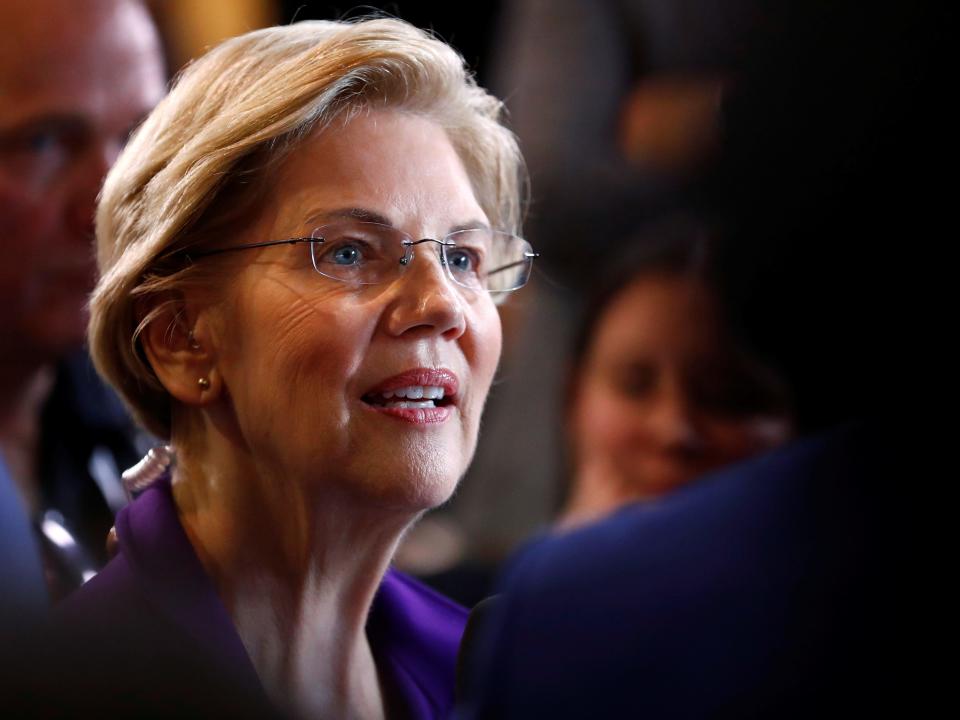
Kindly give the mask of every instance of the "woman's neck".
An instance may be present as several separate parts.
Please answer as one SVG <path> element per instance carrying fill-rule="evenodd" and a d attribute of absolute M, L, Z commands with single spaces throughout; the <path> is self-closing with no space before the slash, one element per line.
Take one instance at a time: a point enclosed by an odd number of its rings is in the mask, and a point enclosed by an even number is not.
<path fill-rule="evenodd" d="M 359 507 L 349 498 L 342 498 L 259 465 L 252 458 L 215 443 L 200 453 L 178 450 L 178 465 L 174 481 L 174 495 L 182 523 L 207 572 L 211 575 L 270 698 L 296 714 L 324 717 L 383 717 L 384 711 L 374 660 L 365 632 L 368 611 L 400 537 L 414 518 Z"/>

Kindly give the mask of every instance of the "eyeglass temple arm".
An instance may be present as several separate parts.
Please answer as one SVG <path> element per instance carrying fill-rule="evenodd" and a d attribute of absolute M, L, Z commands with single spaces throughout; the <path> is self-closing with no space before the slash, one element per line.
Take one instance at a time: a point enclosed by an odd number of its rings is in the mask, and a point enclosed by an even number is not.
<path fill-rule="evenodd" d="M 522 265 L 533 259 L 540 257 L 540 253 L 530 253 L 524 252 L 524 259 L 498 267 L 488 272 L 487 275 L 488 276 L 504 271 L 517 266 Z"/>
<path fill-rule="evenodd" d="M 323 242 L 322 238 L 303 237 L 278 240 L 264 241 L 234 246 L 222 248 L 218 248 L 197 252 L 184 252 L 185 256 L 189 259 L 203 257 L 241 250 L 266 247 L 285 244 L 293 244 L 307 242 Z"/>

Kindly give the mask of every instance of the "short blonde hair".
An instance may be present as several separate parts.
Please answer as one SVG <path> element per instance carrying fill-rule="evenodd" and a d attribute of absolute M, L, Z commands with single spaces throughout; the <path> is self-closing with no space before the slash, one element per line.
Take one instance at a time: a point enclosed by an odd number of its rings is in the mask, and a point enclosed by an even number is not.
<path fill-rule="evenodd" d="M 117 389 L 139 422 L 159 437 L 170 437 L 171 400 L 147 361 L 138 338 L 146 325 L 164 312 L 162 299 L 205 280 L 202 266 L 171 262 L 170 258 L 210 240 L 254 209 L 273 168 L 310 133 L 369 109 L 394 108 L 422 115 L 442 124 L 466 169 L 479 203 L 493 225 L 517 234 L 521 220 L 522 161 L 513 135 L 500 122 L 503 104 L 477 85 L 458 54 L 449 45 L 400 20 L 379 18 L 348 22 L 313 21 L 256 31 L 224 42 L 191 65 L 177 78 L 171 91 L 137 131 L 105 181 L 96 219 L 98 262 L 101 276 L 90 301 L 89 345 L 98 371 Z"/>

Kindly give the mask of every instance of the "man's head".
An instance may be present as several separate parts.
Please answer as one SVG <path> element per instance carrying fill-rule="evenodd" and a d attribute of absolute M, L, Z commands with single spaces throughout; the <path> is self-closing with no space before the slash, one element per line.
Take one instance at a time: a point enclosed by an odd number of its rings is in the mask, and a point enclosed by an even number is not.
<path fill-rule="evenodd" d="M 0 238 L 3 256 L 0 262 L 0 352 L 16 356 L 20 362 L 35 364 L 52 362 L 82 343 L 85 330 L 85 301 L 95 279 L 92 240 L 95 201 L 104 176 L 133 128 L 163 95 L 165 80 L 158 36 L 147 12 L 139 0 L 4 0 L 0 5 Z"/>

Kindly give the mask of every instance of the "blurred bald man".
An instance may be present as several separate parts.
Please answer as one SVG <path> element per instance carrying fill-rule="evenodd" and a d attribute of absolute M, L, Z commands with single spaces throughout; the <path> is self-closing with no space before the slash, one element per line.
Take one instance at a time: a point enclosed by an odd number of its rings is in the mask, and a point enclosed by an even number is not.
<path fill-rule="evenodd" d="M 165 71 L 157 32 L 143 3 L 134 0 L 5 0 L 0 5 L 0 312 L 0 449 L 24 503 L 41 537 L 51 589 L 56 597 L 90 577 L 103 560 L 104 538 L 123 499 L 117 470 L 136 460 L 133 429 L 116 398 L 99 383 L 83 350 L 86 321 L 85 301 L 96 277 L 92 245 L 94 206 L 102 181 L 129 135 L 165 92 Z"/>

